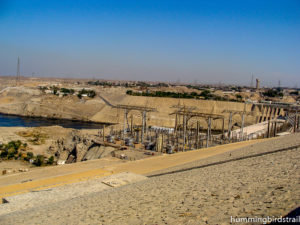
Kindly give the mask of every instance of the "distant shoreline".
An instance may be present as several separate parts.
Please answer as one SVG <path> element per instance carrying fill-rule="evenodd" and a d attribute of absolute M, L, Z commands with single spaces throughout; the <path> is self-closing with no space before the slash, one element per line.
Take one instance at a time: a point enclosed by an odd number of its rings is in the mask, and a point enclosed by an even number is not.
<path fill-rule="evenodd" d="M 108 123 L 104 123 L 89 121 L 80 120 L 72 119 L 66 119 L 51 117 L 52 118 L 40 116 L 27 116 L 15 114 L 11 114 L 5 113 L 0 112 L 0 120 L 1 122 L 1 118 L 5 117 L 9 119 L 10 118 L 14 119 L 19 118 L 25 120 L 26 120 L 33 125 L 49 126 L 54 125 L 52 126 L 58 125 L 66 128 L 81 129 L 100 129 L 105 125 L 112 125 Z M 28 127 L 21 124 L 17 125 L 18 126 L 19 126 Z M 0 121 L 0 126 L 2 126 L 1 123 Z M 39 127 L 37 126 L 32 126 L 35 127 Z M 99 125 L 99 127 L 95 126 Z M 74 126 L 71 125 L 74 124 Z M 45 125 L 42 124 L 44 123 Z"/>

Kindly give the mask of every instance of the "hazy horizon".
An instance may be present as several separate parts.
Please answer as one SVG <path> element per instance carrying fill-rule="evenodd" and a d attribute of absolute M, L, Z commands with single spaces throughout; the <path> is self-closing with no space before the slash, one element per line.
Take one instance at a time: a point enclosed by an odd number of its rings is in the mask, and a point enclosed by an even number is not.
<path fill-rule="evenodd" d="M 250 85 L 252 75 L 260 79 L 262 86 L 277 86 L 279 79 L 282 86 L 300 87 L 300 1 L 295 0 L 281 1 L 144 1 L 58 1 L 13 0 L 8 1 L 0 0 L 0 75 L 17 75 L 17 57 L 21 58 L 21 75 L 26 76 L 98 79 L 159 81 L 190 83 L 196 81 L 200 83 L 215 83 Z"/>

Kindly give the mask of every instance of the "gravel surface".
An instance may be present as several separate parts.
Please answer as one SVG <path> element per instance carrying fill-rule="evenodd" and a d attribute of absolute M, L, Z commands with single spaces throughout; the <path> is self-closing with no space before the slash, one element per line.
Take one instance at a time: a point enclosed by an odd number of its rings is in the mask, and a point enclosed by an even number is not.
<path fill-rule="evenodd" d="M 237 158 L 249 156 L 262 153 L 266 153 L 289 147 L 300 145 L 300 133 L 292 134 L 276 138 L 273 138 L 265 142 L 252 144 L 254 145 L 241 148 L 214 156 L 189 163 L 170 168 L 153 172 L 146 175 L 151 176 L 159 174 L 173 172 L 178 170 L 182 170 L 205 165 L 219 162 L 227 160 L 233 160 Z"/>
<path fill-rule="evenodd" d="M 300 199 L 300 148 L 225 163 L 171 174 L 158 176 L 133 184 L 110 189 L 63 201 L 12 213 L 0 217 L 0 224 L 229 224 L 231 216 L 236 217 L 260 217 L 273 216 L 278 217 L 286 214 L 294 208 L 299 207 Z M 264 152 L 299 144 L 300 140 L 300 134 L 291 135 L 261 143 L 228 153 L 184 165 L 171 169 L 174 170 L 185 169 L 213 162 L 224 160 L 225 158 L 243 156 Z M 167 169 L 156 174 L 171 170 Z"/>
<path fill-rule="evenodd" d="M 148 178 L 144 176 L 125 172 L 126 173 L 121 173 L 95 179 L 88 180 L 81 182 L 70 184 L 65 185 L 52 188 L 29 192 L 24 194 L 16 195 L 9 197 L 4 197 L 5 201 L 10 202 L 7 204 L 0 204 L 0 216 L 13 212 L 36 207 L 43 207 L 44 205 L 82 196 L 101 191 L 107 189 L 112 188 L 115 186 L 120 186 L 141 181 Z"/>

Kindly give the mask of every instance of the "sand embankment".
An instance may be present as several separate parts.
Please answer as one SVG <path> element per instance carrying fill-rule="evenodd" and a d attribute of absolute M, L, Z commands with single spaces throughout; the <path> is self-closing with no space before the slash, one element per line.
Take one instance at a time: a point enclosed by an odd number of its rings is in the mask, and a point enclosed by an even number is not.
<path fill-rule="evenodd" d="M 0 113 L 21 115 L 24 116 L 30 116 L 50 118 L 68 119 L 75 120 L 89 121 L 92 116 L 100 110 L 102 109 L 105 104 L 100 98 L 81 100 L 76 96 L 71 96 L 61 97 L 51 94 L 47 94 L 43 93 L 36 88 L 20 87 L 10 87 L 3 89 L 0 93 Z"/>
<path fill-rule="evenodd" d="M 170 114 L 176 109 L 172 106 L 181 105 L 197 107 L 198 111 L 204 113 L 223 114 L 225 117 L 225 129 L 228 123 L 228 113 L 223 113 L 224 110 L 235 110 L 244 111 L 244 103 L 205 100 L 185 99 L 163 98 L 135 96 L 129 96 L 119 89 L 114 89 L 110 90 L 106 89 L 95 88 L 98 96 L 93 99 L 85 98 L 80 100 L 75 96 L 58 97 L 52 94 L 46 94 L 35 88 L 21 87 L 10 87 L 2 90 L 0 94 L 0 113 L 17 114 L 27 116 L 39 116 L 51 118 L 58 118 L 80 120 L 107 123 L 123 123 L 124 115 L 123 110 L 111 107 L 111 105 L 124 104 L 152 107 L 158 110 L 148 114 L 147 124 L 151 125 L 173 127 L 175 122 L 175 116 Z M 252 104 L 246 104 L 246 111 L 254 113 L 246 117 L 245 122 L 245 126 L 256 122 L 260 112 L 258 108 L 251 105 Z M 136 111 L 130 111 L 129 118 L 131 113 L 135 115 L 134 120 L 134 124 L 141 124 L 141 113 Z M 222 125 L 222 120 L 212 122 L 212 129 L 221 129 Z M 233 116 L 233 124 L 240 124 L 242 119 L 240 115 Z M 208 126 L 203 118 L 201 125 L 204 129 Z M 195 122 L 192 118 L 189 122 L 190 125 Z"/>

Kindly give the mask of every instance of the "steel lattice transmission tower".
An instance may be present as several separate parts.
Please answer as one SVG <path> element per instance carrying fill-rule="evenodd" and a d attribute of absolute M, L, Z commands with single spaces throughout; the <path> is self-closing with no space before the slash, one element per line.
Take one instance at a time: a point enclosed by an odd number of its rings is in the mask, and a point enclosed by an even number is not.
<path fill-rule="evenodd" d="M 17 71 L 16 84 L 18 85 L 20 81 L 20 57 L 18 57 L 17 66 Z"/>

